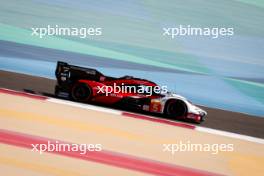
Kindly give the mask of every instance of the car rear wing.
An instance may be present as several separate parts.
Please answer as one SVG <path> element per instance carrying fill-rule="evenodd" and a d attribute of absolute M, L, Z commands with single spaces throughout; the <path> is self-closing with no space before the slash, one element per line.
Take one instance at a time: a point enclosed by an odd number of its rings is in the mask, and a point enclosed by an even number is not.
<path fill-rule="evenodd" d="M 73 65 L 71 65 L 65 62 L 58 61 L 55 73 L 56 78 L 59 85 L 64 84 L 71 84 L 81 79 L 84 79 L 98 81 L 100 80 L 100 77 L 104 76 L 103 74 L 98 71 L 94 69 L 81 67 Z"/>

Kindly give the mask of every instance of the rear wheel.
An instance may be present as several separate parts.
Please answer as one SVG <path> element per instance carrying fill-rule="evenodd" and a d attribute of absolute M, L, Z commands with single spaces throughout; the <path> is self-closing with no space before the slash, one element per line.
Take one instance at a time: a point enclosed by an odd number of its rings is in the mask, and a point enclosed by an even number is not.
<path fill-rule="evenodd" d="M 74 101 L 82 102 L 86 102 L 90 100 L 92 96 L 92 89 L 87 85 L 83 83 L 78 83 L 74 85 L 71 92 L 71 96 Z"/>
<path fill-rule="evenodd" d="M 170 118 L 182 118 L 186 116 L 187 112 L 187 107 L 185 103 L 181 100 L 170 100 L 166 103 L 165 110 L 165 115 Z"/>
<path fill-rule="evenodd" d="M 55 96 L 59 96 L 60 90 L 60 88 L 57 84 L 55 87 Z"/>

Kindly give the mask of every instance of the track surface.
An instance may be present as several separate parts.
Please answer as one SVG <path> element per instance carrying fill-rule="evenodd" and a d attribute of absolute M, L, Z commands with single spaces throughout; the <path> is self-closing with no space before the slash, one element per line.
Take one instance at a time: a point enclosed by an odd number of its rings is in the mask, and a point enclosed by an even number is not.
<path fill-rule="evenodd" d="M 202 107 L 209 113 L 205 122 L 201 124 L 201 126 L 237 133 L 257 137 L 264 138 L 264 119 L 259 117 L 252 116 L 244 114 L 227 111 L 216 109 L 206 107 Z M 20 90 L 30 92 L 34 92 L 48 96 L 53 96 L 54 88 L 56 81 L 51 79 L 44 78 L 15 73 L 11 72 L 4 71 L 0 71 L 0 87 L 7 88 L 15 90 Z"/>
<path fill-rule="evenodd" d="M 20 175 L 20 173 L 27 175 L 130 175 L 149 175 L 172 176 L 176 175 L 195 176 L 236 175 L 260 175 L 264 172 L 263 167 L 264 157 L 262 149 L 263 143 L 251 142 L 230 137 L 211 134 L 187 128 L 173 126 L 165 124 L 130 118 L 120 115 L 114 113 L 100 111 L 98 107 L 89 104 L 90 109 L 86 109 L 74 106 L 77 105 L 82 106 L 82 104 L 51 98 L 29 95 L 21 93 L 7 93 L 3 90 L 0 94 L 0 117 L 1 121 L 0 140 L 0 164 L 1 172 L 7 175 Z M 102 145 L 102 151 L 98 152 L 88 152 L 82 156 L 78 151 L 54 151 L 45 152 L 40 155 L 39 152 L 31 151 L 32 147 L 31 144 L 40 144 L 47 143 L 47 140 L 52 142 L 57 141 L 61 143 L 92 144 L 98 143 Z M 173 144 L 180 141 L 198 144 L 233 144 L 234 148 L 233 152 L 218 152 L 216 155 L 209 151 L 185 151 L 172 153 L 164 150 L 164 144 Z"/>

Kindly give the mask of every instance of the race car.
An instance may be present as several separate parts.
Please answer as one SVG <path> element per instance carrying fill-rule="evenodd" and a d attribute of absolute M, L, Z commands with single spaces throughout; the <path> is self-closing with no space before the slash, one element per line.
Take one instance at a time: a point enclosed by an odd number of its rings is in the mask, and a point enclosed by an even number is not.
<path fill-rule="evenodd" d="M 207 114 L 208 113 L 192 103 L 185 98 L 177 94 L 165 91 L 155 83 L 151 81 L 130 76 L 125 76 L 117 78 L 104 75 L 97 70 L 92 68 L 86 68 L 69 64 L 64 62 L 58 61 L 55 73 L 57 81 L 55 89 L 55 95 L 58 97 L 64 98 L 79 102 L 88 103 L 100 103 L 122 107 L 140 111 L 161 114 L 170 119 L 188 119 L 198 123 L 202 122 Z"/>

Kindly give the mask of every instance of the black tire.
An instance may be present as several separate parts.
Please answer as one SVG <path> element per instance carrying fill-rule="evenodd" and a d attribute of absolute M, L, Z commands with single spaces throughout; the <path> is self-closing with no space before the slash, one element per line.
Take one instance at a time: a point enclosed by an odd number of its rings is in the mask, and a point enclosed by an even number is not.
<path fill-rule="evenodd" d="M 92 89 L 87 85 L 83 83 L 76 83 L 73 87 L 71 93 L 71 97 L 74 101 L 83 102 L 89 102 L 87 101 L 91 100 L 92 96 Z"/>
<path fill-rule="evenodd" d="M 54 92 L 55 96 L 59 97 L 57 96 L 59 96 L 60 88 L 57 84 L 55 87 L 55 91 Z"/>
<path fill-rule="evenodd" d="M 165 107 L 165 111 L 164 112 L 166 117 L 171 118 L 182 118 L 186 116 L 188 110 L 186 104 L 181 100 L 170 100 L 166 103 Z"/>

